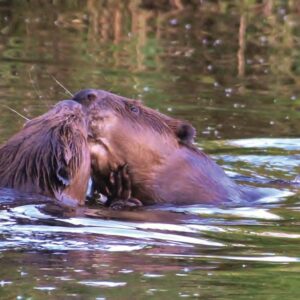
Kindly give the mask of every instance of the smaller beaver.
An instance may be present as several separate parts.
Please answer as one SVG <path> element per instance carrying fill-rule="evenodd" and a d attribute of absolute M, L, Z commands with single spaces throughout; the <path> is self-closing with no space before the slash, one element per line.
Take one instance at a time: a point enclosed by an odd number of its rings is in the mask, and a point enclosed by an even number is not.
<path fill-rule="evenodd" d="M 84 205 L 85 201 L 87 187 L 90 174 L 90 155 L 87 140 L 88 131 L 87 126 L 86 117 L 81 105 L 71 100 L 65 100 L 60 102 L 48 112 L 38 117 L 27 122 L 21 131 L 16 134 L 0 147 L 0 188 L 11 188 L 26 193 L 30 193 L 53 197 L 68 206 Z"/>
<path fill-rule="evenodd" d="M 201 151 L 193 144 L 196 132 L 194 128 L 188 122 L 172 118 L 147 107 L 143 106 L 141 102 L 123 97 L 102 90 L 88 89 L 77 93 L 73 99 L 85 106 L 89 124 L 89 145 L 90 149 L 94 182 L 99 188 L 100 192 L 106 194 L 106 188 L 111 172 L 127 164 L 131 185 L 131 197 L 137 198 L 145 205 L 168 203 L 173 204 L 213 204 L 227 202 L 240 202 L 244 200 L 248 200 L 258 197 L 251 189 L 237 184 L 227 176 L 223 170 L 208 156 Z"/>

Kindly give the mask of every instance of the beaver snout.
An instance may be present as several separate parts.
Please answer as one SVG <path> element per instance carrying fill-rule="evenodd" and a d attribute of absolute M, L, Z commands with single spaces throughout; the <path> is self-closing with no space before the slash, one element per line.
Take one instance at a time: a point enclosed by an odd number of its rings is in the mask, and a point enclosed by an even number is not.
<path fill-rule="evenodd" d="M 73 100 L 85 106 L 90 106 L 93 102 L 106 99 L 109 93 L 105 91 L 101 90 L 90 89 L 86 89 L 80 91 L 74 95 Z"/>
<path fill-rule="evenodd" d="M 87 105 L 87 106 L 91 103 L 97 99 L 97 91 L 93 89 L 85 89 L 80 91 L 74 95 L 73 100 L 77 101 L 78 102 L 83 105 Z"/>

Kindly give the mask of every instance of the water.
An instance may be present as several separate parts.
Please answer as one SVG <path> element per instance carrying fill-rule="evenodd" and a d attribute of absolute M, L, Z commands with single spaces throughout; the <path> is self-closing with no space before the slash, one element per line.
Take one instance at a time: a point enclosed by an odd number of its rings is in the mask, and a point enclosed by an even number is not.
<path fill-rule="evenodd" d="M 299 299 L 299 284 L 300 208 L 298 183 L 286 184 L 275 180 L 293 181 L 299 173 L 298 163 L 300 152 L 298 133 L 300 99 L 299 30 L 299 6 L 298 1 L 222 1 L 167 1 L 163 4 L 158 1 L 91 1 L 0 1 L 0 138 L 3 142 L 23 126 L 24 120 L 2 105 L 7 105 L 29 118 L 44 112 L 59 100 L 71 97 L 54 81 L 53 76 L 73 93 L 80 89 L 91 87 L 106 89 L 126 96 L 141 99 L 149 106 L 176 117 L 189 120 L 197 128 L 197 144 L 208 153 L 235 179 L 245 184 L 272 189 L 265 198 L 250 207 L 203 206 L 152 208 L 131 217 L 54 219 L 39 212 L 35 206 L 24 206 L 0 213 L 0 299 L 283 299 Z"/>

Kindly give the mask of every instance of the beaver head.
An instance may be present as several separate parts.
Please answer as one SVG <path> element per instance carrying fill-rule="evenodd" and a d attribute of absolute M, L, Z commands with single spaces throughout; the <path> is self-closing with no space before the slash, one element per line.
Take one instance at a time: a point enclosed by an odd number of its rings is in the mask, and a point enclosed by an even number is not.
<path fill-rule="evenodd" d="M 62 198 L 71 198 L 84 205 L 84 202 L 88 179 L 90 175 L 90 156 L 87 141 L 87 127 L 86 116 L 81 105 L 72 100 L 65 100 L 60 102 L 46 113 L 27 122 L 21 131 L 16 134 L 0 147 L 0 187 L 14 188 L 23 192 L 29 192 L 41 194 L 49 196 L 53 196 L 59 200 L 65 200 Z"/>
<path fill-rule="evenodd" d="M 156 170 L 171 153 L 181 146 L 193 143 L 196 131 L 188 122 L 169 117 L 143 105 L 140 101 L 130 99 L 113 94 L 102 90 L 89 89 L 78 92 L 73 99 L 83 105 L 87 111 L 89 126 L 89 142 L 93 169 L 95 174 L 99 174 L 99 180 L 107 175 L 119 165 L 128 164 L 133 182 L 133 193 L 137 197 L 145 197 L 146 193 L 142 192 L 152 180 Z"/>

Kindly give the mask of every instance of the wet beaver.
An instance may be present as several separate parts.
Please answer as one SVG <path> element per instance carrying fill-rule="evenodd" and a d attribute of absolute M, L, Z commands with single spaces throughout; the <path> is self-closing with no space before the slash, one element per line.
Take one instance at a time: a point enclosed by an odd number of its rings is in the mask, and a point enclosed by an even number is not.
<path fill-rule="evenodd" d="M 27 122 L 21 131 L 16 134 L 0 147 L 0 188 L 11 188 L 23 192 L 43 195 L 52 197 L 69 206 L 83 205 L 85 201 L 87 186 L 90 175 L 90 155 L 87 140 L 88 131 L 87 128 L 86 116 L 81 105 L 71 100 L 66 100 L 60 102 L 48 112 L 38 117 Z"/>
<path fill-rule="evenodd" d="M 237 184 L 227 176 L 223 170 L 209 157 L 193 145 L 196 131 L 189 123 L 170 117 L 144 106 L 138 101 L 129 99 L 101 90 L 88 89 L 78 92 L 73 99 L 85 107 L 89 122 L 90 137 L 89 141 L 94 182 L 98 185 L 100 192 L 105 194 L 110 172 L 124 165 L 128 165 L 130 181 L 131 196 L 140 200 L 144 206 L 158 203 L 189 204 L 201 203 L 205 204 L 218 203 L 227 201 L 238 202 L 256 197 L 254 193 L 243 186 Z"/>

